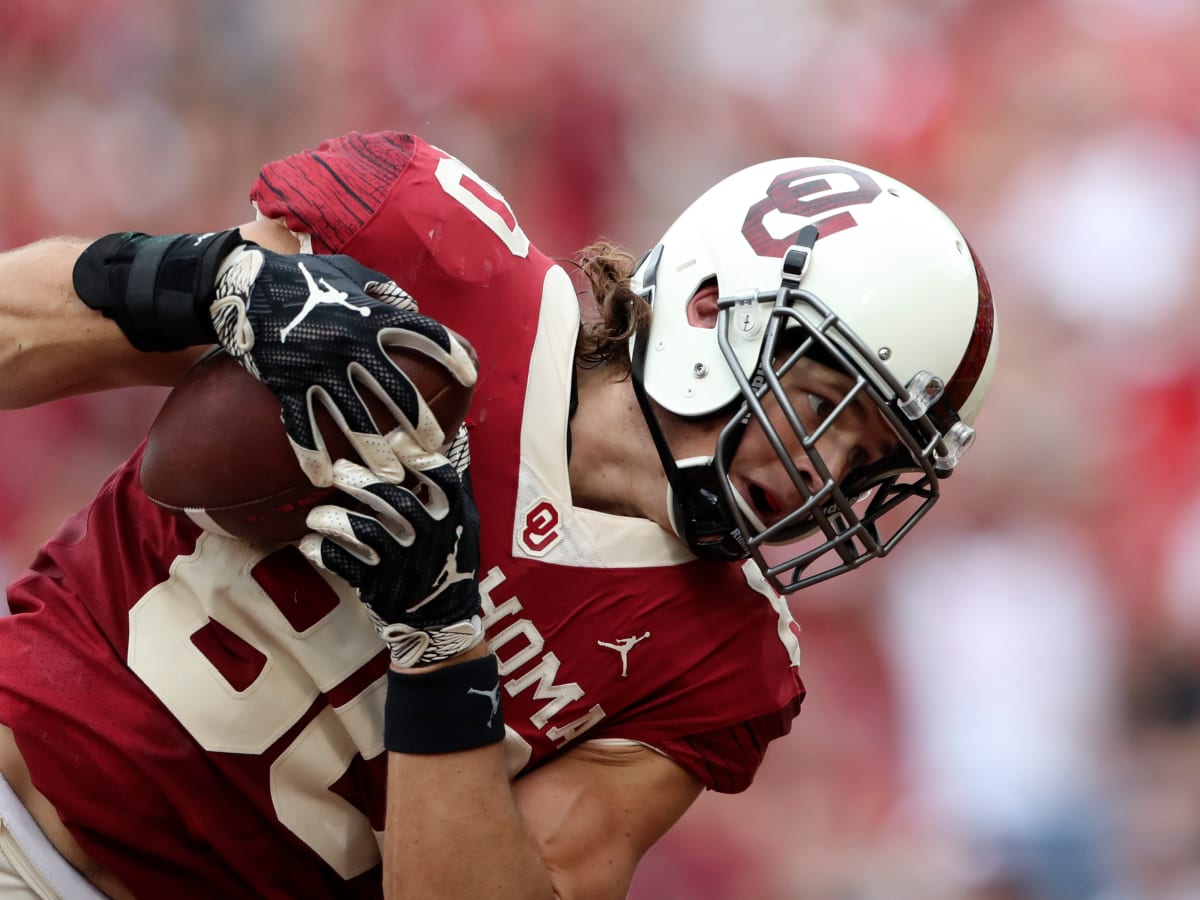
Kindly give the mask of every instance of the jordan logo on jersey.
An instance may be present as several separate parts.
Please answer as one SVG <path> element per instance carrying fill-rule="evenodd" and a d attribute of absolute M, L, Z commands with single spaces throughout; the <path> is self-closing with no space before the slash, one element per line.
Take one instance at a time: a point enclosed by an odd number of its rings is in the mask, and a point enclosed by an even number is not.
<path fill-rule="evenodd" d="M 621 678 L 627 677 L 628 665 L 628 656 L 631 649 L 639 643 L 650 637 L 650 632 L 648 631 L 639 637 L 630 637 L 618 639 L 615 643 L 611 643 L 603 641 L 598 641 L 597 644 L 602 647 L 614 650 L 621 656 Z"/>

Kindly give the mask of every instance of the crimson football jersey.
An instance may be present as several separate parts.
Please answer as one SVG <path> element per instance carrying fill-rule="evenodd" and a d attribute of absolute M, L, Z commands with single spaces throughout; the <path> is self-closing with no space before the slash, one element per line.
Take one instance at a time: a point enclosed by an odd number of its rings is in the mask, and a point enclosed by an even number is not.
<path fill-rule="evenodd" d="M 154 506 L 137 484 L 140 450 L 111 477 L 90 507 L 70 520 L 8 592 L 13 615 L 0 620 L 0 720 L 12 727 L 33 778 L 83 846 L 140 896 L 378 896 L 385 767 L 381 719 L 387 656 L 352 587 L 308 564 L 294 547 L 250 544 L 205 531 Z M 431 315 L 467 337 L 480 355 L 480 376 L 469 418 L 472 481 L 482 520 L 481 590 L 487 639 L 499 659 L 510 771 L 515 778 L 589 739 L 634 741 L 665 753 L 710 789 L 735 793 L 748 786 L 770 741 L 787 732 L 803 697 L 796 630 L 786 606 L 750 563 L 703 563 L 655 523 L 574 507 L 568 479 L 568 436 L 578 304 L 569 276 L 532 246 L 503 197 L 459 160 L 409 135 L 352 134 L 266 166 L 251 193 L 261 216 L 281 219 L 316 253 L 346 253 L 395 279 Z"/>

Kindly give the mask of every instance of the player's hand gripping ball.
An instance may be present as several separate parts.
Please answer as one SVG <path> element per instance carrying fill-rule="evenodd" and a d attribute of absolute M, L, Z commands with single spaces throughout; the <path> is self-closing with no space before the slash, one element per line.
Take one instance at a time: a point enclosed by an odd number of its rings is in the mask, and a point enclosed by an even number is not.
<path fill-rule="evenodd" d="M 479 518 L 470 487 L 468 442 L 465 429 L 444 456 L 431 457 L 423 466 L 411 468 L 403 485 L 380 481 L 362 467 L 341 460 L 334 467 L 334 481 L 348 496 L 358 501 L 360 511 L 334 506 L 319 506 L 307 519 L 314 533 L 304 536 L 299 549 L 317 566 L 335 573 L 355 587 L 383 641 L 388 645 L 393 664 L 402 667 L 424 666 L 457 656 L 483 641 L 480 592 L 476 577 L 479 564 Z"/>
<path fill-rule="evenodd" d="M 254 541 L 285 542 L 297 540 L 307 532 L 306 515 L 321 504 L 355 505 L 353 499 L 341 494 L 335 486 L 315 487 L 303 472 L 281 417 L 281 403 L 268 387 L 222 351 L 213 351 L 198 361 L 171 392 L 150 429 L 140 471 L 141 483 L 150 499 L 211 531 Z M 443 430 L 447 443 L 454 437 L 468 411 L 475 387 L 462 384 L 433 358 L 405 347 L 389 348 L 389 356 L 426 403 Z M 313 418 L 330 459 L 360 459 L 341 428 L 319 401 L 313 404 Z M 394 415 L 369 391 L 361 394 L 380 433 L 404 440 Z M 475 354 L 466 341 L 455 335 L 474 360 Z"/>
<path fill-rule="evenodd" d="M 332 461 L 313 415 L 317 404 L 324 404 L 367 467 L 383 481 L 400 482 L 412 466 L 424 466 L 427 456 L 445 445 L 446 435 L 430 409 L 389 355 L 400 348 L 430 356 L 467 387 L 475 384 L 477 365 L 455 335 L 438 322 L 419 313 L 415 299 L 385 275 L 365 267 L 346 255 L 278 254 L 249 243 L 230 253 L 219 266 L 209 312 L 218 344 L 256 378 L 265 383 L 280 402 L 282 419 L 304 473 L 315 486 L 333 485 Z M 383 402 L 401 428 L 388 436 L 366 406 L 366 395 Z"/>

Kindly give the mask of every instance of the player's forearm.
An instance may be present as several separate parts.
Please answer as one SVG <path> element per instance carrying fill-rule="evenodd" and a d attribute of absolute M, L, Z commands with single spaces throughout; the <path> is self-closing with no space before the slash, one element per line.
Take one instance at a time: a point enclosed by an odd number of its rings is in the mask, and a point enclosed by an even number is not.
<path fill-rule="evenodd" d="M 53 238 L 0 254 L 0 408 L 20 408 L 74 394 L 133 384 L 170 384 L 196 354 L 143 354 L 132 347 L 116 325 L 82 303 L 73 288 L 72 274 L 75 261 L 90 241 L 76 238 Z"/>
<path fill-rule="evenodd" d="M 431 755 L 389 753 L 389 777 L 384 862 L 385 896 L 407 900 L 426 898 L 469 900 L 486 897 L 490 900 L 549 900 L 557 896 L 548 869 L 530 838 L 514 802 L 504 762 L 503 743 L 462 752 Z"/>
<path fill-rule="evenodd" d="M 505 763 L 504 742 L 496 742 L 457 752 L 439 753 L 389 752 L 389 761 L 384 860 L 385 896 L 406 900 L 474 898 L 536 900 L 556 897 L 549 872 L 516 805 Z M 489 654 L 486 645 L 481 644 L 459 656 L 418 669 L 397 670 L 427 676 L 440 670 L 463 671 L 459 665 L 481 660 Z M 394 712 L 393 699 L 389 696 L 389 712 Z"/>

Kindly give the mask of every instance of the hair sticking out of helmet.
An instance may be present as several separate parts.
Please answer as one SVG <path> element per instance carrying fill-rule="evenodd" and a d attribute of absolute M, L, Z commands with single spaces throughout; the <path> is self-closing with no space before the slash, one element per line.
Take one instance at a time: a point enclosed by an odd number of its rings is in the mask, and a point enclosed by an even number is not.
<path fill-rule="evenodd" d="M 633 277 L 632 285 L 652 306 L 652 319 L 632 343 L 633 383 L 668 479 L 676 532 L 701 557 L 730 559 L 752 554 L 775 588 L 785 593 L 836 576 L 888 553 L 937 502 L 940 486 L 975 437 L 972 426 L 992 378 L 997 352 L 997 334 L 990 290 L 982 268 L 962 234 L 938 208 L 912 189 L 878 172 L 837 160 L 794 158 L 761 163 L 733 174 L 707 191 L 675 221 Z M 868 407 L 890 435 L 888 450 L 837 477 L 821 447 Z M 675 460 L 649 401 L 684 419 L 728 416 L 710 458 Z M 774 492 L 796 498 L 785 508 L 742 482 L 739 452 L 748 428 L 761 429 L 776 458 L 776 481 L 791 486 Z M 818 425 L 789 384 L 816 365 L 835 373 L 845 393 Z M 716 284 L 717 327 L 689 316 L 689 305 L 700 286 Z"/>

